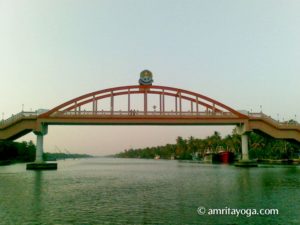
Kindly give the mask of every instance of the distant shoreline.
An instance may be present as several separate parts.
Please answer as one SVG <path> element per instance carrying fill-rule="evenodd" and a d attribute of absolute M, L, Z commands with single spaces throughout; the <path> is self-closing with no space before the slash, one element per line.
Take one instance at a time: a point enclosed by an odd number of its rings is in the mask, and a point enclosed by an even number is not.
<path fill-rule="evenodd" d="M 68 153 L 51 153 L 48 152 L 44 153 L 44 160 L 47 161 L 52 161 L 68 159 L 72 159 L 89 158 L 94 158 L 94 156 L 86 154 L 82 154 Z"/>
<path fill-rule="evenodd" d="M 300 159 L 280 159 L 276 160 L 272 159 L 257 159 L 253 161 L 257 161 L 258 164 L 275 165 L 300 165 Z M 163 158 L 159 159 L 149 158 L 145 158 L 127 157 L 121 157 L 115 156 L 112 158 L 125 159 L 134 159 L 149 160 L 153 160 L 157 161 L 164 160 L 172 161 L 185 162 L 201 163 L 210 164 L 223 164 L 221 163 L 217 163 L 209 162 L 201 160 L 180 159 L 175 159 Z M 232 164 L 234 163 L 229 163 Z"/>

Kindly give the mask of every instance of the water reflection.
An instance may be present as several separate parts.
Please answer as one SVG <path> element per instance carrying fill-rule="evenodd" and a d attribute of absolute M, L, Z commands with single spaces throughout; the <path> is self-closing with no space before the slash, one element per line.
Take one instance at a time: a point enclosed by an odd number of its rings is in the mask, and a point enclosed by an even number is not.
<path fill-rule="evenodd" d="M 27 178 L 28 186 L 28 190 L 27 198 L 29 199 L 24 199 L 24 201 L 28 202 L 28 214 L 22 218 L 22 223 L 27 224 L 33 224 L 31 225 L 39 224 L 38 222 L 44 221 L 43 220 L 42 216 L 43 206 L 43 197 L 42 199 L 43 191 L 43 171 L 29 171 L 30 175 L 32 175 Z"/>
<path fill-rule="evenodd" d="M 252 181 L 250 178 L 251 174 L 250 173 L 254 171 L 250 171 L 257 168 L 236 168 L 239 170 L 236 182 L 237 187 L 238 185 L 238 190 L 236 194 L 239 196 L 239 200 L 242 202 L 245 202 L 245 198 L 251 194 L 254 187 L 252 185 Z M 255 183 L 259 182 L 257 181 L 259 180 L 255 180 Z M 247 202 L 248 204 L 250 203 L 248 202 Z"/>
<path fill-rule="evenodd" d="M 42 197 L 43 180 L 43 171 L 34 171 L 34 185 L 33 190 L 34 188 L 33 197 L 33 202 L 34 208 L 32 209 L 36 212 L 40 212 L 42 209 L 42 203 L 41 205 L 42 200 L 41 195 Z"/>

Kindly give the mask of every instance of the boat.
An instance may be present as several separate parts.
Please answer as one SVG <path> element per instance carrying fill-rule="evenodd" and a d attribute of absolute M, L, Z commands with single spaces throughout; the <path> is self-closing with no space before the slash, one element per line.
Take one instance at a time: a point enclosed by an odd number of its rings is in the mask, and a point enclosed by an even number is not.
<path fill-rule="evenodd" d="M 203 156 L 203 162 L 208 163 L 222 163 L 226 164 L 233 163 L 235 160 L 235 154 L 232 152 L 228 150 L 223 150 L 223 148 L 220 148 L 218 152 L 216 153 L 208 149 Z"/>
<path fill-rule="evenodd" d="M 222 163 L 226 164 L 233 163 L 234 161 L 234 153 L 229 151 L 221 151 L 212 155 L 212 162 L 215 163 Z"/>

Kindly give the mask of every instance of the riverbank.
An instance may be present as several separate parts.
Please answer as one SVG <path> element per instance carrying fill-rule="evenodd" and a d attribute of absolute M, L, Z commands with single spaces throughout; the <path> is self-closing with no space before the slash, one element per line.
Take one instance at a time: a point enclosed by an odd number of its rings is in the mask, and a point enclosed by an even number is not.
<path fill-rule="evenodd" d="M 163 146 L 158 146 L 133 149 L 127 149 L 115 155 L 117 158 L 131 158 L 152 159 L 156 158 L 165 159 L 171 159 L 190 160 L 196 158 L 205 158 L 206 155 L 211 154 L 217 154 L 221 152 L 233 152 L 236 156 L 241 155 L 241 137 L 233 129 L 233 133 L 222 138 L 218 132 L 214 132 L 214 134 L 203 139 L 195 138 L 191 136 L 187 140 L 179 136 L 174 144 L 167 144 Z M 256 159 L 265 160 L 265 162 L 283 160 L 283 164 L 285 159 L 299 159 L 300 155 L 300 144 L 283 140 L 279 140 L 252 132 L 248 134 L 249 140 L 249 159 Z"/>
<path fill-rule="evenodd" d="M 300 165 L 300 159 L 282 159 L 278 160 L 268 159 L 261 159 L 257 160 L 257 163 L 262 164 L 271 164 L 284 165 L 288 165 L 292 164 L 296 165 Z"/>
<path fill-rule="evenodd" d="M 7 165 L 17 163 L 31 162 L 35 160 L 35 154 L 36 150 L 35 146 L 32 141 L 26 142 L 22 142 L 4 141 L 0 141 L 0 165 Z"/>
<path fill-rule="evenodd" d="M 34 145 L 32 141 L 26 142 L 3 141 L 2 141 L 0 141 L 0 166 L 11 165 L 11 164 L 20 163 L 27 163 L 35 161 L 36 150 L 36 146 Z M 75 154 L 68 152 L 70 153 L 44 153 L 43 157 L 45 161 L 52 161 L 68 159 L 89 158 L 93 157 L 93 156 L 86 154 Z"/>

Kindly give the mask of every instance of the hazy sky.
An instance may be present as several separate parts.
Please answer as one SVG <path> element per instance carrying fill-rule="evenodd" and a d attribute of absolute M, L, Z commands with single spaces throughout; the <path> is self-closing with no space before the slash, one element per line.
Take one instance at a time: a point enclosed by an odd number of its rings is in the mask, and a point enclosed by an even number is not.
<path fill-rule="evenodd" d="M 296 0 L 149 0 L 109 0 L 105 1 L 69 0 L 0 0 L 0 113 L 6 118 L 20 111 L 23 103 L 25 110 L 44 108 L 49 109 L 66 101 L 86 93 L 110 87 L 137 84 L 140 71 L 150 69 L 154 75 L 155 84 L 181 88 L 204 94 L 236 109 L 259 111 L 261 104 L 264 112 L 276 119 L 300 119 L 299 89 L 300 77 L 300 1 Z M 139 147 L 172 143 L 178 135 L 202 137 L 209 135 L 216 129 L 224 134 L 230 132 L 231 128 L 216 127 L 76 127 L 51 126 L 45 140 L 45 151 L 54 151 L 66 149 L 73 152 L 100 154 L 114 153 L 130 147 Z M 34 135 L 30 134 L 19 140 L 35 139 Z"/>

